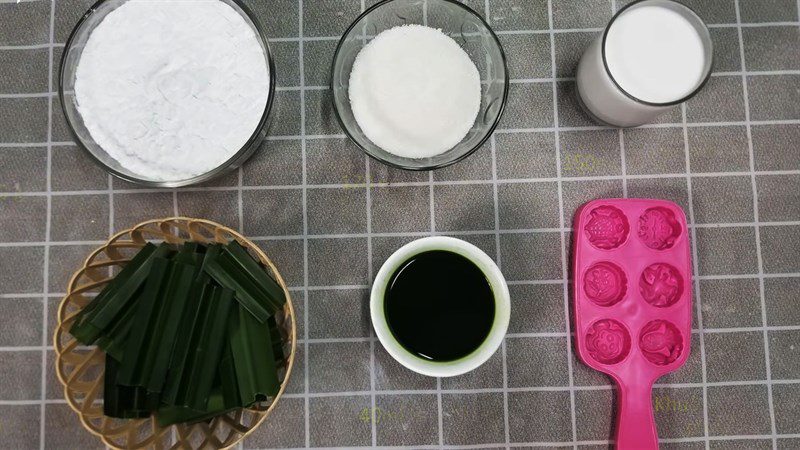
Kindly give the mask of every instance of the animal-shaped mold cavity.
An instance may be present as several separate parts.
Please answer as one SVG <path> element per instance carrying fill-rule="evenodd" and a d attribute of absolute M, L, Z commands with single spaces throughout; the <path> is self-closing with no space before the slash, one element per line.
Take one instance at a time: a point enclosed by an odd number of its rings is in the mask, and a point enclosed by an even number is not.
<path fill-rule="evenodd" d="M 645 268 L 641 275 L 639 282 L 640 292 L 645 301 L 654 306 L 659 307 L 668 307 L 676 303 L 681 297 L 683 293 L 683 278 L 676 268 L 668 264 L 660 263 L 656 263 Z"/>
<path fill-rule="evenodd" d="M 621 210 L 615 207 L 606 205 L 595 208 L 590 212 L 584 230 L 589 241 L 594 247 L 605 250 L 615 249 L 624 243 L 628 236 L 630 229 L 627 219 Z"/>
<path fill-rule="evenodd" d="M 647 360 L 654 364 L 662 366 L 670 364 L 677 360 L 681 355 L 683 351 L 683 340 L 680 332 L 676 326 L 669 322 L 664 320 L 655 320 L 646 324 L 642 329 L 639 338 L 639 345 L 640 349 Z"/>
<path fill-rule="evenodd" d="M 611 306 L 622 300 L 625 296 L 627 288 L 627 279 L 623 270 L 618 266 L 609 262 L 598 262 L 589 267 L 585 273 L 583 279 L 583 287 L 586 297 L 597 305 L 604 306 Z"/>
<path fill-rule="evenodd" d="M 655 207 L 646 210 L 639 218 L 638 229 L 638 236 L 646 246 L 652 249 L 659 250 L 663 250 L 671 248 L 681 233 L 681 227 L 673 211 L 663 207 Z"/>
<path fill-rule="evenodd" d="M 585 338 L 586 348 L 593 359 L 603 364 L 616 364 L 622 361 L 629 354 L 631 345 L 630 335 L 626 328 L 618 321 L 611 319 L 602 319 L 593 323 L 586 333 Z"/>

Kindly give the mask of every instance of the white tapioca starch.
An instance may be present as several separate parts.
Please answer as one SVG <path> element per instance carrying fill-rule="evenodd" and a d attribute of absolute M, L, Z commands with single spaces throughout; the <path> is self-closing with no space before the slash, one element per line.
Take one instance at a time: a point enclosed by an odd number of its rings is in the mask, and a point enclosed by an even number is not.
<path fill-rule="evenodd" d="M 269 96 L 269 68 L 258 37 L 242 16 L 230 6 L 218 0 L 130 0 L 106 16 L 90 35 L 77 67 L 75 97 L 78 109 L 92 138 L 123 167 L 146 179 L 174 181 L 187 179 L 215 168 L 233 156 L 253 135 L 263 115 Z"/>

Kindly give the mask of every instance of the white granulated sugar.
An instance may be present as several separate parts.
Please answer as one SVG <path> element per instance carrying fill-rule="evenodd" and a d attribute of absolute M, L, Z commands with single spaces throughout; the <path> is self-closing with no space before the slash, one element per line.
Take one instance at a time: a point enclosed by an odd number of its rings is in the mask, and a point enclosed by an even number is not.
<path fill-rule="evenodd" d="M 350 76 L 349 95 L 354 116 L 366 136 L 377 146 L 398 156 L 410 158 L 425 158 L 441 154 L 455 147 L 468 133 L 477 117 L 481 101 L 480 75 L 475 65 L 457 42 L 439 30 L 419 25 L 406 25 L 387 30 L 379 34 L 361 50 L 356 59 Z"/>
<path fill-rule="evenodd" d="M 242 16 L 228 5 L 218 0 L 130 0 L 106 16 L 91 34 L 80 59 L 76 75 L 75 96 L 79 111 L 92 138 L 125 168 L 147 179 L 173 181 L 184 180 L 204 173 L 220 165 L 239 151 L 254 133 L 263 115 L 269 96 L 269 68 L 258 37 Z"/>

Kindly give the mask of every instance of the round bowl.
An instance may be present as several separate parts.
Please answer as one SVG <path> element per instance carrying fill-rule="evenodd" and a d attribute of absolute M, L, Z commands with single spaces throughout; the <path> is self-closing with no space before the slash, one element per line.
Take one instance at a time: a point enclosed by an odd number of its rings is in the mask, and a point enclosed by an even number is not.
<path fill-rule="evenodd" d="M 443 236 L 433 236 L 419 239 L 406 244 L 390 256 L 382 266 L 375 278 L 370 295 L 370 317 L 377 336 L 384 348 L 394 359 L 407 368 L 420 374 L 433 377 L 451 377 L 461 375 L 476 369 L 487 361 L 500 347 L 506 334 L 510 320 L 510 296 L 506 280 L 493 259 L 476 246 L 460 239 Z M 396 270 L 414 256 L 429 251 L 442 250 L 458 254 L 469 260 L 479 268 L 488 281 L 494 294 L 495 316 L 489 333 L 481 345 L 470 354 L 454 361 L 441 362 L 424 359 L 406 349 L 395 337 L 387 320 L 384 306 L 386 293 L 390 282 Z"/>
<path fill-rule="evenodd" d="M 207 220 L 176 217 L 145 222 L 111 237 L 106 244 L 91 253 L 81 268 L 73 275 L 59 308 L 53 339 L 56 356 L 55 369 L 69 406 L 79 417 L 82 424 L 87 430 L 101 439 L 105 445 L 117 449 L 215 449 L 232 447 L 256 429 L 274 409 L 288 384 L 295 359 L 296 339 L 295 315 L 287 286 L 273 263 L 256 245 L 231 229 Z M 76 316 L 112 278 L 109 274 L 116 273 L 148 242 L 166 242 L 179 244 L 186 241 L 226 243 L 236 239 L 253 256 L 257 258 L 283 289 L 287 299 L 284 309 L 275 316 L 284 340 L 284 363 L 280 372 L 281 388 L 273 399 L 248 409 L 238 409 L 205 422 L 159 427 L 154 415 L 146 419 L 117 419 L 104 416 L 102 400 L 105 353 L 95 346 L 82 346 L 68 332 Z"/>
<path fill-rule="evenodd" d="M 499 39 L 483 18 L 467 6 L 452 0 L 385 0 L 369 8 L 352 23 L 339 42 L 334 57 L 331 76 L 334 109 L 339 123 L 351 140 L 370 156 L 388 165 L 407 170 L 430 170 L 449 166 L 469 156 L 484 144 L 499 123 L 506 103 L 509 87 L 509 75 L 505 54 Z M 383 31 L 397 26 L 416 24 L 440 29 L 459 43 L 479 70 L 482 88 L 480 109 L 475 123 L 467 135 L 458 145 L 442 154 L 427 158 L 414 159 L 397 156 L 380 148 L 367 138 L 355 118 L 349 101 L 349 78 L 357 55 L 370 40 Z"/>
<path fill-rule="evenodd" d="M 217 167 L 205 173 L 186 179 L 165 181 L 146 178 L 123 167 L 102 148 L 92 137 L 85 125 L 76 104 L 74 90 L 77 69 L 84 47 L 92 32 L 106 16 L 129 0 L 98 0 L 84 15 L 76 25 L 66 43 L 61 61 L 58 93 L 68 127 L 77 144 L 108 172 L 124 180 L 149 187 L 182 187 L 206 182 L 240 167 L 259 147 L 266 137 L 266 130 L 275 95 L 276 78 L 275 65 L 265 31 L 251 11 L 239 0 L 219 0 L 228 5 L 238 12 L 251 27 L 260 41 L 269 68 L 269 95 L 266 106 L 258 125 L 246 143 L 226 161 Z"/>

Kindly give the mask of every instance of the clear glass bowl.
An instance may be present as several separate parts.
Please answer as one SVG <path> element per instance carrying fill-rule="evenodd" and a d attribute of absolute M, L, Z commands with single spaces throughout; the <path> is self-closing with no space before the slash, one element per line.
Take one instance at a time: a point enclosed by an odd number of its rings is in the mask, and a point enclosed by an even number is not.
<path fill-rule="evenodd" d="M 502 115 L 508 94 L 509 78 L 505 55 L 498 38 L 486 22 L 473 10 L 453 0 L 385 0 L 369 8 L 354 21 L 339 42 L 333 61 L 331 80 L 335 113 L 342 127 L 350 138 L 370 156 L 391 166 L 409 170 L 432 170 L 453 164 L 467 157 L 483 145 L 495 129 Z M 458 42 L 471 58 L 481 74 L 482 90 L 481 106 L 475 123 L 467 135 L 458 145 L 444 153 L 433 157 L 416 159 L 401 157 L 387 152 L 370 141 L 365 135 L 354 117 L 349 98 L 349 78 L 357 55 L 366 44 L 379 33 L 395 26 L 417 24 L 440 29 Z"/>
<path fill-rule="evenodd" d="M 265 137 L 275 93 L 276 74 L 274 61 L 265 32 L 251 11 L 239 0 L 219 0 L 230 6 L 241 15 L 254 31 L 260 42 L 269 66 L 270 80 L 269 97 L 259 124 L 243 147 L 221 165 L 203 174 L 185 180 L 165 181 L 148 179 L 123 167 L 100 146 L 95 141 L 86 127 L 77 107 L 74 94 L 77 68 L 85 45 L 92 32 L 106 16 L 129 0 L 99 0 L 86 13 L 74 28 L 66 44 L 61 61 L 61 73 L 59 81 L 59 95 L 68 126 L 75 140 L 93 159 L 110 173 L 124 180 L 150 187 L 177 187 L 193 185 L 208 181 L 239 167 L 258 149 Z"/>

